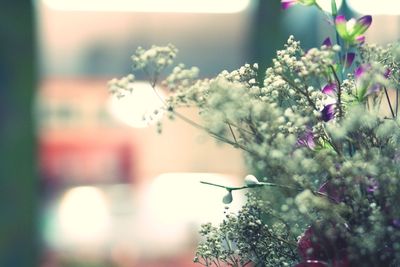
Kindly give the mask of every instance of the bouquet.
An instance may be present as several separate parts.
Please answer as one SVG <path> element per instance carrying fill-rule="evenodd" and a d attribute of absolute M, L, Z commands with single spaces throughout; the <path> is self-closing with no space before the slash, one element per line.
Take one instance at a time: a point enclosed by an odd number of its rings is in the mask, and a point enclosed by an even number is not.
<path fill-rule="evenodd" d="M 281 0 L 282 9 L 286 9 L 294 5 L 303 5 L 318 9 L 325 14 L 335 34 L 326 38 L 320 47 L 303 50 L 299 42 L 291 35 L 282 50 L 277 51 L 270 67 L 264 71 L 259 69 L 257 64 L 247 64 L 232 72 L 224 71 L 212 79 L 199 79 L 199 70 L 195 67 L 188 68 L 181 64 L 173 65 L 178 50 L 172 45 L 162 47 L 154 46 L 147 50 L 139 47 L 132 57 L 134 69 L 145 72 L 154 91 L 162 103 L 162 108 L 146 113 L 142 119 L 151 122 L 163 112 L 171 118 L 179 118 L 204 131 L 219 141 L 233 146 L 242 151 L 251 174 L 245 177 L 242 187 L 207 183 L 226 191 L 222 201 L 228 205 L 234 200 L 235 190 L 247 190 L 247 201 L 238 213 L 228 213 L 220 225 L 204 224 L 200 231 L 202 238 L 193 261 L 205 266 L 292 266 L 301 267 L 400 266 L 400 163 L 400 123 L 398 119 L 400 79 L 400 45 L 395 43 L 382 46 L 365 43 L 364 34 L 372 22 L 372 16 L 348 19 L 338 13 L 335 1 L 331 0 L 331 12 L 324 12 L 316 0 Z M 109 90 L 121 98 L 135 90 L 133 73 L 121 79 L 115 79 L 109 82 Z M 191 121 L 179 111 L 183 107 L 197 107 L 202 122 Z M 160 95 L 160 85 L 167 94 L 167 98 Z M 170 73 L 162 75 L 170 69 Z"/>

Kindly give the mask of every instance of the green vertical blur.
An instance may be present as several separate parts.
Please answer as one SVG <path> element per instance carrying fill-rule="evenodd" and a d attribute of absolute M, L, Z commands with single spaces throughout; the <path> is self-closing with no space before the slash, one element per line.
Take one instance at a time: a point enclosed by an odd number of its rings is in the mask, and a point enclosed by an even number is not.
<path fill-rule="evenodd" d="M 262 80 L 265 74 L 266 67 L 271 65 L 272 59 L 275 57 L 277 49 L 281 49 L 287 38 L 281 29 L 281 21 L 282 13 L 280 1 L 276 0 L 256 0 L 257 5 L 253 22 L 252 33 L 251 32 L 252 45 L 250 53 L 251 60 L 258 63 L 260 67 L 259 70 L 260 79 Z"/>
<path fill-rule="evenodd" d="M 35 65 L 35 44 L 33 10 L 31 1 L 13 0 L 2 0 L 0 11 L 0 133 L 0 267 L 11 267 L 38 266 L 38 252 L 36 212 L 37 198 L 36 192 L 37 182 L 35 174 L 35 149 L 32 116 L 32 104 L 34 89 L 36 84 Z"/>

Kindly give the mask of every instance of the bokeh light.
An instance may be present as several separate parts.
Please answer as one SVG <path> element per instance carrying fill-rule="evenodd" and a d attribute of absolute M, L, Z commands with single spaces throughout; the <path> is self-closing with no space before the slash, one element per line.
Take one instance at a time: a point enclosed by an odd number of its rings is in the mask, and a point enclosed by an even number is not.
<path fill-rule="evenodd" d="M 118 97 L 114 95 L 110 96 L 110 101 L 109 105 L 110 111 L 118 120 L 130 126 L 137 128 L 143 128 L 156 123 L 163 117 L 163 108 L 164 104 L 159 97 L 163 98 L 159 90 L 158 96 L 151 86 L 145 82 L 134 82 L 132 93 L 128 93 L 123 97 Z"/>

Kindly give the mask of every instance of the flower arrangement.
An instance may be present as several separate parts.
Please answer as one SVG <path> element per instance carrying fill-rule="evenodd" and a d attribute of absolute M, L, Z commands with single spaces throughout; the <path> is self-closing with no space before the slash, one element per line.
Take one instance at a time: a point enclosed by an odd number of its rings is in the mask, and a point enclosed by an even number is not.
<path fill-rule="evenodd" d="M 194 261 L 205 266 L 290 266 L 303 267 L 400 266 L 400 146 L 400 126 L 398 118 L 400 82 L 400 45 L 392 44 L 383 47 L 366 43 L 364 36 L 372 21 L 371 15 L 348 20 L 337 12 L 335 0 L 331 1 L 331 13 L 325 13 L 315 0 L 282 0 L 283 10 L 297 4 L 317 8 L 327 15 L 336 35 L 325 39 L 321 47 L 304 51 L 299 42 L 291 35 L 284 48 L 276 52 L 276 57 L 265 73 L 265 79 L 260 80 L 258 64 L 247 64 L 233 72 L 224 71 L 212 79 L 198 79 L 199 70 L 195 67 L 187 68 L 182 64 L 172 65 L 178 50 L 173 46 L 160 47 L 154 46 L 148 50 L 139 47 L 132 57 L 134 69 L 145 71 L 153 89 L 163 103 L 163 110 L 154 110 L 143 117 L 149 121 L 160 112 L 167 112 L 171 118 L 177 117 L 206 132 L 217 140 L 242 150 L 249 168 L 253 174 L 245 177 L 243 186 L 237 187 L 207 183 L 226 191 L 223 201 L 226 205 L 234 201 L 234 191 L 247 189 L 247 202 L 237 214 L 229 213 L 220 225 L 204 224 L 200 231 L 203 238 L 198 247 Z M 110 91 L 122 97 L 134 89 L 134 76 L 131 74 L 119 80 L 115 79 L 109 82 Z M 199 123 L 189 119 L 178 111 L 183 107 L 197 107 L 203 121 Z M 161 84 L 168 92 L 168 98 L 160 96 L 156 84 Z M 173 71 L 160 83 L 161 73 L 171 66 Z"/>

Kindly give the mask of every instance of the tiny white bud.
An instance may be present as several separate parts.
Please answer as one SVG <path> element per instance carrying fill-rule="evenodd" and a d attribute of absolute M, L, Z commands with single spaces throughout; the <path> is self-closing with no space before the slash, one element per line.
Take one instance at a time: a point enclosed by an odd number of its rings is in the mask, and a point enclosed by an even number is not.
<path fill-rule="evenodd" d="M 229 192 L 223 197 L 223 203 L 226 204 L 230 204 L 233 200 L 232 194 L 231 191 L 227 191 Z"/>
<path fill-rule="evenodd" d="M 257 178 L 253 175 L 247 175 L 244 180 L 245 185 L 248 186 L 255 185 L 259 185 L 260 183 Z"/>

